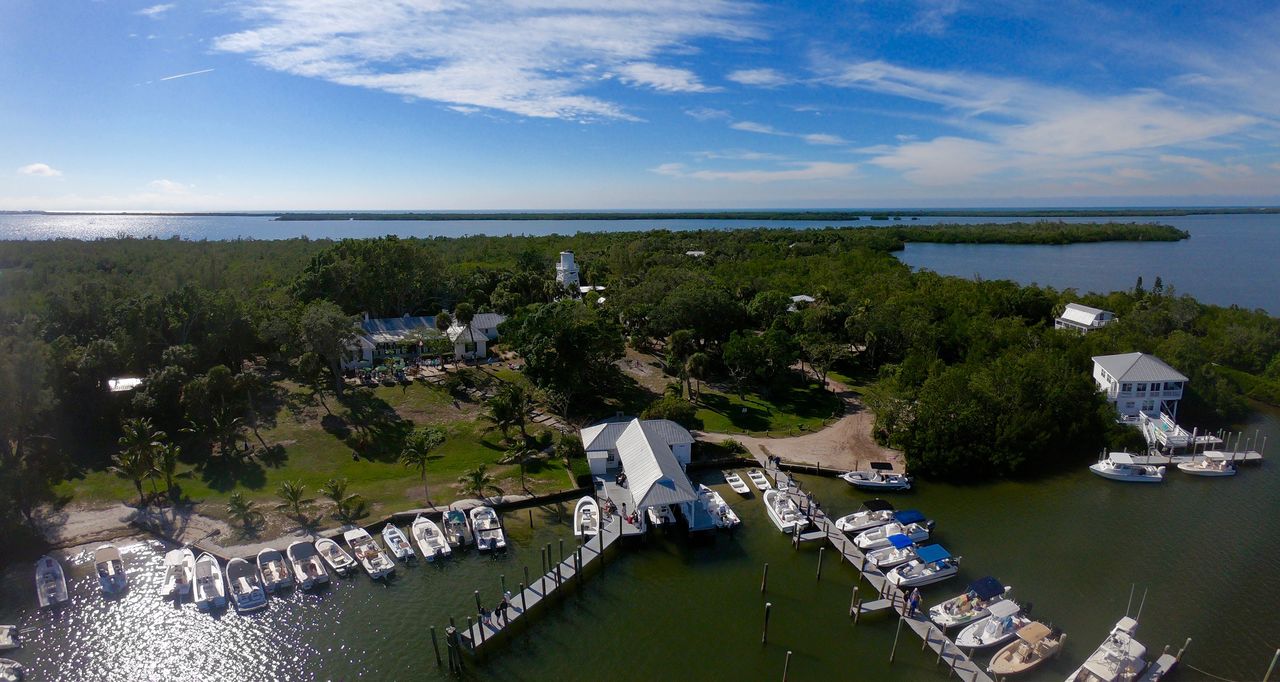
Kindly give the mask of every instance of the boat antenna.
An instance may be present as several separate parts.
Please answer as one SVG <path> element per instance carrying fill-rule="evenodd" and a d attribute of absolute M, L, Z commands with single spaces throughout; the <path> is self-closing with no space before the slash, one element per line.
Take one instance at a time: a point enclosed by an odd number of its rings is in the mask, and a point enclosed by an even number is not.
<path fill-rule="evenodd" d="M 1137 613 L 1134 618 L 1136 620 L 1140 620 L 1141 613 L 1145 604 L 1145 600 L 1147 595 L 1147 588 L 1144 588 L 1144 593 Z"/>
<path fill-rule="evenodd" d="M 1126 618 L 1129 614 L 1131 609 L 1132 599 L 1136 585 L 1137 584 L 1131 583 L 1131 590 L 1128 603 L 1126 607 Z"/>

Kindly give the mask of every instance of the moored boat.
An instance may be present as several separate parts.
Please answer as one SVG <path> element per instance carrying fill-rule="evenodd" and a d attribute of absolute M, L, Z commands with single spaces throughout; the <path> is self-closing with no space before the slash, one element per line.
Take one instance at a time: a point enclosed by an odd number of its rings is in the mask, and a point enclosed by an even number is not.
<path fill-rule="evenodd" d="M 934 544 L 921 547 L 916 550 L 917 558 L 891 570 L 885 576 L 886 580 L 900 588 L 917 587 L 937 583 L 955 576 L 959 569 L 958 559 L 951 556 L 942 546 Z"/>
<path fill-rule="evenodd" d="M 867 471 L 850 471 L 838 476 L 847 483 L 857 488 L 875 490 L 907 490 L 911 488 L 912 480 L 909 475 L 888 472 L 884 473 L 874 470 Z"/>
<path fill-rule="evenodd" d="M 1179 463 L 1177 467 L 1180 471 L 1192 475 L 1206 477 L 1224 477 L 1236 475 L 1236 464 L 1219 453 L 1207 453 L 1201 457 L 1188 462 Z"/>
<path fill-rule="evenodd" d="M 355 528 L 345 532 L 344 537 L 355 558 L 370 576 L 375 579 L 383 578 L 394 571 L 394 563 L 368 532 L 361 528 Z"/>
<path fill-rule="evenodd" d="M 881 570 L 886 570 L 904 564 L 917 558 L 917 548 L 911 540 L 904 535 L 895 535 L 889 537 L 890 546 L 869 552 L 866 556 L 868 561 Z"/>
<path fill-rule="evenodd" d="M 275 592 L 280 589 L 286 588 L 293 585 L 293 575 L 284 557 L 278 550 L 267 548 L 260 551 L 257 555 L 257 563 L 265 590 L 269 592 Z"/>
<path fill-rule="evenodd" d="M 988 673 L 1001 677 L 1030 671 L 1045 661 L 1057 656 L 1064 644 L 1067 635 L 1038 622 L 1032 622 L 1017 631 L 1015 640 L 1003 648 L 994 655 L 987 667 Z"/>
<path fill-rule="evenodd" d="M 669 524 L 674 524 L 676 520 L 675 516 L 669 505 L 656 505 L 647 508 L 647 515 L 649 522 L 655 526 L 659 526 Z"/>
<path fill-rule="evenodd" d="M 482 551 L 501 550 L 506 548 L 506 542 L 500 519 L 495 510 L 487 506 L 479 506 L 471 509 L 469 513 L 472 528 L 475 535 L 475 541 L 478 549 Z"/>
<path fill-rule="evenodd" d="M 784 491 L 769 489 L 764 493 L 763 498 L 769 517 L 781 532 L 790 534 L 795 531 L 797 525 L 802 527 L 808 524 L 808 519 Z"/>
<path fill-rule="evenodd" d="M 36 575 L 35 579 L 39 604 L 43 608 L 64 603 L 68 600 L 68 591 L 64 572 L 59 562 L 46 554 L 36 562 Z"/>
<path fill-rule="evenodd" d="M 964 593 L 931 607 L 929 611 L 930 619 L 941 628 L 945 629 L 961 626 L 987 616 L 989 606 L 1003 600 L 1012 587 L 1002 585 L 996 578 L 988 576 L 972 582 Z"/>
<path fill-rule="evenodd" d="M 188 548 L 182 548 L 168 551 L 164 558 L 165 575 L 160 591 L 161 596 L 167 598 L 180 599 L 188 595 L 191 590 L 191 585 L 194 579 L 195 556 L 192 550 Z"/>
<path fill-rule="evenodd" d="M 203 610 L 207 610 L 224 606 L 226 602 L 225 589 L 223 584 L 222 571 L 217 559 L 208 553 L 202 553 L 196 561 L 194 574 L 193 593 L 197 607 Z"/>
<path fill-rule="evenodd" d="M 127 578 L 122 557 L 118 549 L 113 544 L 103 544 L 94 551 L 94 564 L 103 595 L 113 595 L 121 593 L 127 586 Z"/>
<path fill-rule="evenodd" d="M 303 589 L 310 589 L 319 585 L 329 582 L 329 575 L 314 544 L 308 541 L 300 540 L 290 544 L 286 550 L 286 555 L 288 559 L 297 585 Z"/>
<path fill-rule="evenodd" d="M 0 682 L 18 682 L 23 679 L 25 672 L 24 667 L 19 663 L 10 659 L 4 658 L 0 658 Z"/>
<path fill-rule="evenodd" d="M 1067 678 L 1068 682 L 1111 682 L 1117 680 L 1133 680 L 1146 668 L 1146 647 L 1134 638 L 1138 622 L 1134 619 L 1127 616 L 1118 621 L 1102 644 Z"/>
<path fill-rule="evenodd" d="M 0 651 L 5 651 L 15 649 L 21 646 L 18 627 L 14 625 L 0 625 Z"/>
<path fill-rule="evenodd" d="M 418 545 L 420 551 L 427 561 L 433 561 L 438 557 L 446 557 L 450 555 L 452 550 L 447 540 L 437 524 L 426 517 L 418 515 L 414 520 L 411 526 L 411 533 Z"/>
<path fill-rule="evenodd" d="M 407 537 L 405 535 L 402 530 L 392 523 L 388 523 L 384 527 L 381 532 L 383 540 L 391 554 L 401 561 L 408 561 L 415 558 L 415 555 Z"/>
<path fill-rule="evenodd" d="M 772 485 L 768 480 L 764 473 L 758 470 L 752 470 L 748 472 L 748 476 L 755 488 L 762 492 L 768 491 L 774 487 Z"/>
<path fill-rule="evenodd" d="M 599 532 L 600 521 L 599 506 L 595 499 L 590 496 L 584 496 L 576 502 L 574 513 L 574 536 L 579 538 L 596 536 Z"/>
<path fill-rule="evenodd" d="M 456 548 L 463 548 L 472 543 L 473 537 L 465 514 L 458 510 L 449 510 L 444 517 L 444 533 L 449 544 Z"/>
<path fill-rule="evenodd" d="M 700 501 L 709 515 L 713 518 L 716 528 L 731 528 L 740 524 L 741 520 L 720 494 L 713 489 L 700 483 L 697 488 Z"/>
<path fill-rule="evenodd" d="M 971 649 L 983 649 L 1003 644 L 1014 638 L 1018 630 L 1031 623 L 1030 618 L 1020 613 L 1022 608 L 1013 600 L 1004 600 L 989 606 L 989 616 L 970 623 L 959 632 L 955 639 L 956 646 Z"/>
<path fill-rule="evenodd" d="M 733 491 L 741 495 L 747 495 L 750 493 L 750 489 L 737 472 L 731 472 L 725 476 L 725 479 Z"/>
<path fill-rule="evenodd" d="M 893 521 L 894 506 L 889 502 L 877 498 L 865 501 L 860 510 L 836 519 L 835 524 L 838 530 L 847 533 L 858 533 Z"/>
<path fill-rule="evenodd" d="M 329 566 L 339 575 L 346 575 L 356 567 L 356 561 L 335 541 L 329 538 L 320 538 L 314 542 L 317 551 Z"/>
<path fill-rule="evenodd" d="M 242 558 L 237 557 L 230 560 L 226 566 L 225 577 L 231 602 L 237 612 L 246 613 L 259 610 L 267 606 L 267 595 L 262 585 L 258 571 L 254 565 Z"/>
<path fill-rule="evenodd" d="M 887 524 L 866 530 L 855 536 L 854 542 L 863 552 L 889 546 L 888 537 L 895 535 L 906 535 L 912 542 L 919 543 L 928 539 L 931 531 L 925 524 L 923 515 L 913 512 L 900 512 L 895 515 L 896 520 Z"/>
<path fill-rule="evenodd" d="M 1146 483 L 1158 483 L 1163 482 L 1166 470 L 1165 466 L 1144 465 L 1135 463 L 1132 456 L 1128 453 L 1120 452 L 1113 452 L 1089 467 L 1090 471 L 1099 476 L 1116 481 Z"/>

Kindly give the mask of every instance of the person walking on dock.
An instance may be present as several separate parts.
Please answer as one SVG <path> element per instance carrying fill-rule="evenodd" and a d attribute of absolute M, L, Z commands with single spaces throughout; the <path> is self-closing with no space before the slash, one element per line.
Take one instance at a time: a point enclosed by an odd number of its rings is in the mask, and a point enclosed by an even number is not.
<path fill-rule="evenodd" d="M 919 607 L 921 596 L 919 589 L 915 588 L 911 594 L 908 603 L 908 617 L 914 618 L 919 611 Z"/>
<path fill-rule="evenodd" d="M 495 612 L 500 614 L 500 621 L 503 626 L 509 624 L 509 617 L 508 610 L 510 606 L 510 603 L 506 593 L 501 599 Z"/>

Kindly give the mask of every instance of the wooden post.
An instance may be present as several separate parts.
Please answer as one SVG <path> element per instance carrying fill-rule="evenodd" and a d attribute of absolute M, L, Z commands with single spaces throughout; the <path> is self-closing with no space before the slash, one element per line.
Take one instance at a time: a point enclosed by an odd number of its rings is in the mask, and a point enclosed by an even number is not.
<path fill-rule="evenodd" d="M 1183 655 L 1185 651 L 1189 646 L 1192 640 L 1189 636 L 1184 644 L 1175 657 L 1176 660 L 1180 662 Z"/>
<path fill-rule="evenodd" d="M 534 524 L 532 512 L 532 508 L 528 510 L 528 515 L 530 527 L 531 529 L 534 528 Z"/>
<path fill-rule="evenodd" d="M 500 574 L 501 592 L 504 597 L 505 597 L 507 590 L 505 579 L 505 574 Z"/>
<path fill-rule="evenodd" d="M 474 596 L 478 613 L 481 608 L 481 602 L 478 590 L 474 590 Z"/>
<path fill-rule="evenodd" d="M 446 643 L 449 661 L 449 668 L 451 673 L 459 672 L 460 667 L 457 650 L 457 631 L 455 626 L 451 624 L 446 630 Z"/>
<path fill-rule="evenodd" d="M 433 624 L 430 628 L 431 639 L 438 668 L 442 663 L 436 632 L 436 628 Z"/>
<path fill-rule="evenodd" d="M 575 574 L 578 578 L 579 585 L 581 585 L 582 579 L 582 551 L 580 545 L 575 552 Z"/>
<path fill-rule="evenodd" d="M 771 602 L 766 602 L 764 610 L 764 619 L 761 643 L 764 646 L 767 642 L 768 627 L 771 607 Z"/>
<path fill-rule="evenodd" d="M 469 634 L 473 631 L 474 627 L 471 617 L 467 617 L 467 633 Z M 474 641 L 473 644 L 474 646 Z"/>
<path fill-rule="evenodd" d="M 895 635 L 889 661 L 891 663 L 893 662 L 896 654 L 896 649 L 903 622 L 906 618 L 901 615 L 895 631 Z"/>
<path fill-rule="evenodd" d="M 600 557 L 602 568 L 605 563 L 604 547 L 603 545 L 605 529 L 601 528 L 597 533 L 598 543 L 598 553 Z M 619 532 L 621 532 L 621 523 L 625 523 L 625 519 L 619 521 Z"/>
<path fill-rule="evenodd" d="M 850 614 L 854 619 L 854 624 L 856 625 L 860 616 L 862 602 L 859 593 L 858 586 L 855 582 L 852 592 L 851 603 L 851 610 Z"/>
<path fill-rule="evenodd" d="M 526 610 L 526 602 L 525 587 L 525 583 L 520 583 L 519 586 L 520 590 L 521 608 L 522 615 Z"/>
<path fill-rule="evenodd" d="M 769 564 L 765 561 L 764 565 L 761 586 L 760 590 L 762 594 L 766 593 L 767 586 L 768 570 Z"/>
<path fill-rule="evenodd" d="M 559 550 L 560 562 L 563 563 L 564 561 L 564 543 L 563 538 L 558 539 L 559 546 Z"/>
<path fill-rule="evenodd" d="M 1271 675 L 1277 664 L 1277 660 L 1280 660 L 1280 649 L 1277 649 L 1265 675 L 1262 682 L 1269 682 Z"/>
<path fill-rule="evenodd" d="M 786 657 L 784 663 L 783 678 L 783 682 L 787 682 L 788 677 L 789 663 L 792 655 L 792 651 L 788 650 L 786 653 Z"/>
<path fill-rule="evenodd" d="M 541 573 L 544 574 L 547 572 L 546 549 L 545 546 L 540 549 Z"/>
<path fill-rule="evenodd" d="M 523 566 L 524 576 L 524 583 L 521 584 L 521 590 L 523 594 L 524 586 L 527 585 L 532 586 L 532 583 L 530 582 L 529 573 L 527 565 Z"/>
<path fill-rule="evenodd" d="M 820 547 L 819 549 L 816 576 L 816 580 L 820 581 L 821 577 L 822 565 L 825 547 Z"/>

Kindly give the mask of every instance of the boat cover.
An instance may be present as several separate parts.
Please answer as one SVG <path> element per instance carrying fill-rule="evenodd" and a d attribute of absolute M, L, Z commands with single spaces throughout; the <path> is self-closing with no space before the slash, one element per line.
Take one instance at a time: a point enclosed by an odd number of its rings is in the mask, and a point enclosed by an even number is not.
<path fill-rule="evenodd" d="M 1130 465 L 1134 464 L 1134 461 L 1132 457 L 1129 453 L 1119 452 L 1113 452 L 1109 454 L 1110 460 L 1116 463 Z"/>
<path fill-rule="evenodd" d="M 863 509 L 869 511 L 876 511 L 893 510 L 894 508 L 893 504 L 887 501 L 877 498 L 864 501 Z"/>
<path fill-rule="evenodd" d="M 927 519 L 922 513 L 913 509 L 896 512 L 893 515 L 896 521 L 904 526 L 914 523 L 924 523 Z"/>
<path fill-rule="evenodd" d="M 870 462 L 869 465 L 872 470 L 881 471 L 893 471 L 893 464 L 888 462 Z"/>
<path fill-rule="evenodd" d="M 927 564 L 937 562 L 951 557 L 948 551 L 941 546 L 936 544 L 922 547 L 917 550 L 917 556 L 921 562 Z"/>
<path fill-rule="evenodd" d="M 980 599 L 987 600 L 1004 593 L 1004 586 L 994 577 L 988 576 L 979 579 L 970 584 L 969 590 L 977 594 Z"/>
<path fill-rule="evenodd" d="M 895 534 L 890 536 L 886 539 L 894 548 L 901 549 L 908 547 L 914 544 L 914 543 L 909 537 L 904 534 Z"/>
<path fill-rule="evenodd" d="M 988 610 L 991 617 L 996 619 L 1014 616 L 1021 610 L 1020 606 L 1014 602 L 1009 600 L 1004 600 L 993 604 L 989 606 Z"/>
<path fill-rule="evenodd" d="M 464 514 L 460 511 L 456 510 L 452 510 L 446 513 L 446 518 L 451 521 L 465 523 L 465 518 Z"/>
<path fill-rule="evenodd" d="M 1051 634 L 1051 630 L 1043 624 L 1039 622 L 1033 622 L 1016 631 L 1017 637 L 1030 645 L 1034 646 Z"/>

